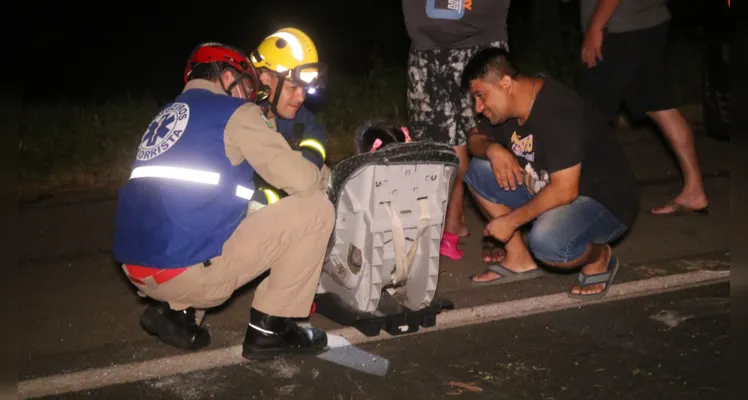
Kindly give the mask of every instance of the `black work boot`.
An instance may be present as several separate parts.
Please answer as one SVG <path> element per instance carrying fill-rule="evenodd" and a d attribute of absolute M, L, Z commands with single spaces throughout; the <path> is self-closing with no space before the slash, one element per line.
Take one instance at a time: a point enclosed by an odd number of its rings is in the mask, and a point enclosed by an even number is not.
<path fill-rule="evenodd" d="M 272 356 L 284 354 L 313 353 L 320 353 L 327 345 L 327 335 L 322 329 L 301 327 L 289 318 L 269 316 L 253 308 L 250 311 L 250 324 L 246 332 L 243 348 L 243 356 L 248 359 L 265 356 Z"/>
<path fill-rule="evenodd" d="M 210 344 L 210 336 L 207 330 L 197 325 L 196 320 L 196 313 L 194 308 L 189 308 L 182 311 L 175 311 L 171 309 L 167 303 L 157 303 L 159 304 L 149 306 L 144 312 L 141 318 L 141 325 L 151 334 L 158 336 L 161 341 L 176 347 L 186 350 L 197 350 L 205 347 Z"/>

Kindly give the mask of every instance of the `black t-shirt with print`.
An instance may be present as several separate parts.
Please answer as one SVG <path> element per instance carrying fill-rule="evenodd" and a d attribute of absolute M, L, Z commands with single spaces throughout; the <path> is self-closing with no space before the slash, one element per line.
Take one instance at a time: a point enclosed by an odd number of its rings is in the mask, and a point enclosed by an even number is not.
<path fill-rule="evenodd" d="M 604 206 L 623 223 L 630 226 L 636 215 L 638 203 L 638 191 L 634 175 L 622 149 L 616 140 L 612 129 L 600 114 L 571 89 L 546 76 L 545 83 L 538 92 L 529 118 L 520 127 L 515 118 L 492 127 L 486 118 L 480 116 L 477 130 L 491 137 L 514 154 L 526 175 L 525 184 L 532 194 L 536 193 L 550 181 L 550 174 L 582 163 L 579 191 L 579 195 L 593 198 Z"/>

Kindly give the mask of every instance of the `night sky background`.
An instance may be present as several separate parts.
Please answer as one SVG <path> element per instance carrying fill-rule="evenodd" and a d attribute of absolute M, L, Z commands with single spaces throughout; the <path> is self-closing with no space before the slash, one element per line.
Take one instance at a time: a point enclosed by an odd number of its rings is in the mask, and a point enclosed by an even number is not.
<path fill-rule="evenodd" d="M 47 4 L 27 16 L 19 16 L 16 22 L 31 39 L 33 52 L 46 62 L 31 62 L 36 78 L 24 86 L 24 101 L 32 102 L 99 101 L 128 94 L 139 95 L 147 92 L 160 99 L 167 100 L 177 95 L 183 84 L 182 75 L 187 56 L 199 42 L 216 41 L 236 45 L 248 51 L 264 37 L 276 29 L 291 25 L 306 30 L 317 44 L 322 60 L 329 65 L 330 79 L 335 79 L 336 74 L 351 74 L 364 73 L 371 68 L 373 57 L 388 65 L 405 65 L 409 43 L 401 11 L 401 0 L 277 0 L 273 2 L 184 0 L 167 2 L 57 2 Z M 697 6 L 707 0 L 670 1 L 674 16 L 672 35 L 696 38 L 703 8 Z M 511 44 L 516 47 L 524 42 L 523 27 L 529 26 L 532 3 L 552 0 L 513 0 L 509 23 Z M 561 15 L 565 22 L 578 25 L 578 2 L 562 3 Z"/>

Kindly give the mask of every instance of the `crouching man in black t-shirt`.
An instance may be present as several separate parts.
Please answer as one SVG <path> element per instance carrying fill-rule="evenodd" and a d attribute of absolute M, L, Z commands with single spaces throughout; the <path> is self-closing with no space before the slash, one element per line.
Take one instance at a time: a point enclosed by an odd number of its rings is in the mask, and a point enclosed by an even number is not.
<path fill-rule="evenodd" d="M 501 49 L 492 48 L 481 51 L 470 60 L 462 75 L 462 88 L 469 90 L 475 101 L 476 112 L 483 117 L 468 139 L 468 147 L 473 156 L 464 180 L 489 220 L 484 233 L 505 243 L 506 255 L 500 265 L 492 265 L 487 271 L 472 278 L 476 284 L 495 284 L 542 275 L 535 260 L 556 268 L 568 269 L 581 268 L 579 283 L 572 288 L 570 295 L 579 298 L 592 298 L 604 296 L 620 264 L 608 244 L 624 235 L 635 218 L 638 202 L 635 178 L 622 150 L 614 138 L 612 130 L 601 115 L 572 90 L 553 80 L 542 76 L 523 77 L 508 58 L 508 53 Z M 533 221 L 526 245 L 518 230 Z"/>

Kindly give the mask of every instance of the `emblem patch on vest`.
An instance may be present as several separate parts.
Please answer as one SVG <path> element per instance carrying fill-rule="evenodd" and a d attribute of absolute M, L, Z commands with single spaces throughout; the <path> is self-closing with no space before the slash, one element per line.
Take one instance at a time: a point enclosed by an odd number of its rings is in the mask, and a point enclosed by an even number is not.
<path fill-rule="evenodd" d="M 167 151 L 179 140 L 185 129 L 189 120 L 190 112 L 188 104 L 176 102 L 172 104 L 160 112 L 153 120 L 144 134 L 138 149 L 137 160 L 144 161 L 150 160 L 157 157 Z"/>

